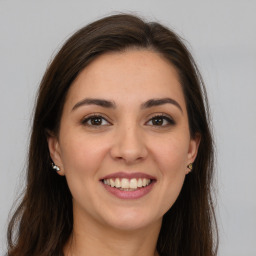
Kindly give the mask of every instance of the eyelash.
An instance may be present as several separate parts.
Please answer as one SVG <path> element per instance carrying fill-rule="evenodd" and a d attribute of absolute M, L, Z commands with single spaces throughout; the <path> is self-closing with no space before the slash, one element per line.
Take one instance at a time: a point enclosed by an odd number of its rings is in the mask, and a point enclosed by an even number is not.
<path fill-rule="evenodd" d="M 163 120 L 163 122 L 165 121 L 168 123 L 164 125 L 160 125 L 159 127 L 165 127 L 167 126 L 174 125 L 176 124 L 174 120 L 170 117 L 164 114 L 159 114 L 154 116 L 148 121 L 146 122 L 148 123 L 153 121 L 151 120 L 153 120 L 158 118 Z M 159 126 L 157 125 L 153 125 L 152 123 L 152 126 Z"/>
<path fill-rule="evenodd" d="M 92 115 L 83 119 L 81 123 L 83 124 L 81 125 L 90 126 L 88 127 L 98 128 L 102 126 L 107 126 L 112 125 L 107 119 L 100 114 L 96 114 Z M 150 120 L 145 123 L 147 124 L 153 121 L 153 120 L 159 118 L 157 119 L 162 119 L 163 123 L 165 121 L 168 123 L 164 125 L 156 125 L 152 124 L 151 126 L 154 126 L 158 128 L 162 127 L 163 128 L 167 126 L 175 125 L 176 124 L 174 120 L 170 117 L 164 114 L 160 114 L 153 116 Z M 93 119 L 100 119 L 102 123 L 102 119 L 103 120 L 109 124 L 103 124 L 105 125 L 99 124 L 101 125 L 88 124 L 89 120 L 91 123 Z"/>
<path fill-rule="evenodd" d="M 98 127 L 102 126 L 102 125 L 98 125 L 88 124 L 88 122 L 93 120 L 94 119 L 99 119 L 104 120 L 109 123 L 107 125 L 111 125 L 111 124 L 106 118 L 99 114 L 95 114 L 93 115 L 92 115 L 83 119 L 81 123 L 86 126 L 92 127 L 95 128 L 100 128 Z M 103 126 L 107 126 L 105 125 L 103 125 Z"/>

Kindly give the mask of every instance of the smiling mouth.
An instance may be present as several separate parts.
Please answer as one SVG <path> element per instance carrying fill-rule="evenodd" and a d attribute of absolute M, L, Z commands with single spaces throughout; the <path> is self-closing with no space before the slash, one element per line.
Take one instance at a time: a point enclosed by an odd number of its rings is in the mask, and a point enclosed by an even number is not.
<path fill-rule="evenodd" d="M 101 180 L 104 184 L 114 188 L 116 188 L 122 191 L 133 191 L 149 186 L 153 181 L 152 179 L 144 178 L 134 178 L 130 179 L 124 178 L 108 178 L 110 179 L 105 179 Z"/>

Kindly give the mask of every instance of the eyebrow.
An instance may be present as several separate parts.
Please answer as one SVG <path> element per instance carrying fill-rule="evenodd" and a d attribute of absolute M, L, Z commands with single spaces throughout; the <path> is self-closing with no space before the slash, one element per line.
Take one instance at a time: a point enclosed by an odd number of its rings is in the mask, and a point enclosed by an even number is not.
<path fill-rule="evenodd" d="M 172 104 L 179 108 L 179 109 L 183 114 L 183 111 L 180 105 L 176 100 L 169 98 L 162 98 L 160 99 L 151 99 L 142 104 L 142 109 L 146 108 L 155 107 L 153 106 L 158 106 L 166 104 Z"/>
<path fill-rule="evenodd" d="M 79 107 L 83 106 L 84 105 L 96 105 L 107 108 L 116 108 L 116 106 L 114 102 L 102 99 L 86 98 L 82 100 L 75 104 L 73 108 L 72 107 L 72 111 L 73 111 Z"/>
<path fill-rule="evenodd" d="M 106 108 L 111 108 L 115 109 L 116 108 L 116 104 L 112 101 L 102 99 L 90 98 L 86 98 L 76 103 L 72 109 L 72 111 L 73 111 L 78 108 L 85 105 L 95 105 L 100 106 Z M 149 108 L 166 104 L 171 104 L 177 107 L 183 114 L 183 111 L 179 103 L 173 99 L 169 98 L 162 98 L 158 99 L 151 99 L 145 102 L 141 105 L 141 109 Z"/>

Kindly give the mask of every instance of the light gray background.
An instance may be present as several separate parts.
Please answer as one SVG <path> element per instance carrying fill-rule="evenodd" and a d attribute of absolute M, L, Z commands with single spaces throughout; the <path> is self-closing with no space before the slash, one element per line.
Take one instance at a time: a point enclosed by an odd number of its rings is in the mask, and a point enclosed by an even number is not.
<path fill-rule="evenodd" d="M 87 23 L 116 11 L 133 12 L 141 15 L 151 20 L 157 20 L 173 28 L 182 36 L 187 39 L 189 47 L 192 51 L 206 82 L 212 111 L 217 150 L 217 158 L 218 206 L 217 210 L 220 232 L 220 247 L 219 256 L 256 256 L 256 248 L 256 131 L 256 1 L 251 0 L 185 1 L 142 0 L 122 1 L 118 0 L 68 1 L 61 0 L 27 1 L 0 0 L 0 145 L 0 252 L 1 256 L 5 247 L 5 232 L 7 223 L 8 213 L 17 194 L 23 183 L 24 178 L 22 174 L 24 170 L 34 97 L 41 78 L 49 61 L 66 39 L 76 30 Z"/>

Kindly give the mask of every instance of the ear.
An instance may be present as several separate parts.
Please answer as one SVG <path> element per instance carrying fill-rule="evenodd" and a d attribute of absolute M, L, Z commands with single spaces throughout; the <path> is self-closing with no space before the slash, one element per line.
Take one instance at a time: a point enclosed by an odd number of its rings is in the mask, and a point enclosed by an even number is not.
<path fill-rule="evenodd" d="M 201 139 L 201 136 L 198 132 L 194 137 L 190 139 L 188 152 L 187 161 L 187 165 L 189 165 L 189 164 L 194 162 L 196 158 Z M 190 172 L 190 171 L 187 167 L 186 170 L 186 174 Z"/>
<path fill-rule="evenodd" d="M 51 158 L 55 165 L 57 165 L 60 169 L 61 170 L 57 172 L 59 175 L 64 176 L 65 174 L 62 161 L 60 148 L 58 139 L 55 135 L 51 134 L 48 133 L 47 139 L 48 145 L 49 150 Z"/>

